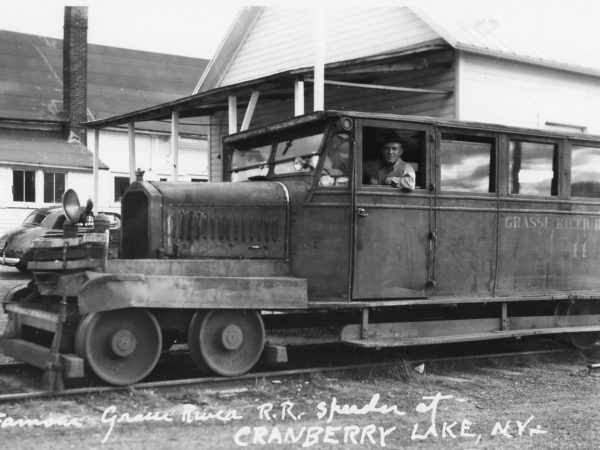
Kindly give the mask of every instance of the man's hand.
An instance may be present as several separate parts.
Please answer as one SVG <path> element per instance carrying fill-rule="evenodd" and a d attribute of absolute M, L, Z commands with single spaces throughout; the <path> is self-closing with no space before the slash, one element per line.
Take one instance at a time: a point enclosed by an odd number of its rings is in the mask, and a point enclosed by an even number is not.
<path fill-rule="evenodd" d="M 400 185 L 400 178 L 398 177 L 389 177 L 384 179 L 384 184 L 393 186 L 394 187 L 399 187 Z"/>

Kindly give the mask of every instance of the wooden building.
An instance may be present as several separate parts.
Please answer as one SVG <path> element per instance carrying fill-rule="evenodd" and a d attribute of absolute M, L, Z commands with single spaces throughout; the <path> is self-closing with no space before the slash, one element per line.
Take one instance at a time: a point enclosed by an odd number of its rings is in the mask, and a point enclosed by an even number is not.
<path fill-rule="evenodd" d="M 251 7 L 242 9 L 198 83 L 194 95 L 147 109 L 93 122 L 95 128 L 160 119 L 170 121 L 175 111 L 178 117 L 205 117 L 210 123 L 211 181 L 221 180 L 221 138 L 228 133 L 319 109 L 354 110 L 428 116 L 577 132 L 600 133 L 598 115 L 600 100 L 600 40 L 595 38 L 593 17 L 581 9 L 548 3 L 541 14 L 539 4 L 510 1 L 504 2 L 422 2 L 416 6 L 355 8 L 332 7 L 318 10 L 283 7 Z M 324 91 L 323 100 L 314 102 L 314 87 Z M 321 63 L 325 69 L 323 75 L 314 70 Z M 314 79 L 323 76 L 324 88 Z"/>

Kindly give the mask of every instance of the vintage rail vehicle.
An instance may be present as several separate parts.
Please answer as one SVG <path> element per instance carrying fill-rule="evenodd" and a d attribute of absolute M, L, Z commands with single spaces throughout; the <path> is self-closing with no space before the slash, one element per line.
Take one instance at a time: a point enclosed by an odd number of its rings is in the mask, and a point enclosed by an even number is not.
<path fill-rule="evenodd" d="M 600 138 L 583 134 L 568 134 L 419 117 L 326 110 L 224 137 L 223 183 L 202 183 L 133 181 L 122 199 L 122 246 L 120 259 L 104 259 L 105 240 L 101 224 L 89 233 L 35 241 L 36 254 L 29 265 L 34 280 L 10 293 L 3 304 L 9 320 L 0 348 L 3 353 L 47 370 L 51 385 L 60 386 L 61 377 L 78 377 L 89 371 L 108 384 L 125 385 L 142 380 L 153 370 L 162 353 L 176 344 L 186 344 L 197 367 L 230 377 L 249 371 L 264 353 L 281 357 L 283 347 L 267 347 L 269 336 L 280 329 L 299 342 L 309 342 L 316 330 L 336 341 L 359 347 L 409 346 L 551 334 L 566 335 L 576 347 L 593 346 L 600 332 Z M 364 182 L 364 161 L 379 158 L 383 136 L 393 131 L 402 139 L 403 157 L 416 171 L 416 188 L 411 191 Z M 63 203 L 74 223 L 78 220 L 79 203 L 70 191 Z"/>

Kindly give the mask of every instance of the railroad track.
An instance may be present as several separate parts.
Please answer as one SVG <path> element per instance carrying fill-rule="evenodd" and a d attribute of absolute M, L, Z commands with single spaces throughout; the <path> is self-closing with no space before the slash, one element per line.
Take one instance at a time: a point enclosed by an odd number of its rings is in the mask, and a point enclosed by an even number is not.
<path fill-rule="evenodd" d="M 319 373 L 339 371 L 347 371 L 380 368 L 402 364 L 416 365 L 426 363 L 518 357 L 528 357 L 540 355 L 548 355 L 573 352 L 572 348 L 562 348 L 528 350 L 459 355 L 427 357 L 411 357 L 393 361 L 368 362 L 349 364 L 325 365 L 278 370 L 261 371 L 230 378 L 218 377 L 194 377 L 172 380 L 159 380 L 143 382 L 130 386 L 108 386 L 98 385 L 70 388 L 60 391 L 48 391 L 32 389 L 15 392 L 0 394 L 0 403 L 24 400 L 63 397 L 132 390 L 178 388 L 188 386 L 201 386 L 207 388 L 238 388 L 245 385 L 252 385 L 263 379 L 285 379 Z M 15 372 L 20 375 L 30 371 L 36 371 L 41 374 L 40 370 L 21 363 L 6 363 L 0 365 L 0 381 L 5 381 L 9 372 Z M 594 348 L 599 351 L 600 346 Z"/>

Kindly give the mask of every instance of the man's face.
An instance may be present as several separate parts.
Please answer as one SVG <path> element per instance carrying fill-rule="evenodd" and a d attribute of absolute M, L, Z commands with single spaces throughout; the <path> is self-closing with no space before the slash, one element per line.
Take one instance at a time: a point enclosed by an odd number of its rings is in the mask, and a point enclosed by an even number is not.
<path fill-rule="evenodd" d="M 389 142 L 384 144 L 382 151 L 383 157 L 387 164 L 395 164 L 401 156 L 403 150 L 401 144 L 397 142 Z"/>

